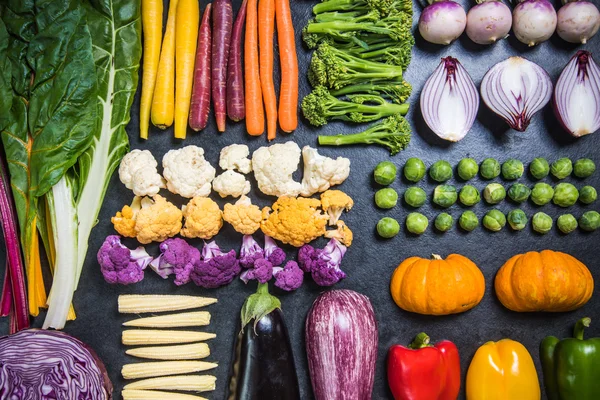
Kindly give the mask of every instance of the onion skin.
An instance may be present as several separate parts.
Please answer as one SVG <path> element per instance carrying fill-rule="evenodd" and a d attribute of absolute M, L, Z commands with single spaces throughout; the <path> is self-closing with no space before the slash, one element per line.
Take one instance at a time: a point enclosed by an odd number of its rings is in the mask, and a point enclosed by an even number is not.
<path fill-rule="evenodd" d="M 590 52 L 586 51 L 578 51 L 571 59 L 562 72 L 557 82 L 554 93 L 554 111 L 565 130 L 575 137 L 580 137 L 594 132 L 600 129 L 600 66 L 594 61 Z"/>
<path fill-rule="evenodd" d="M 7 399 L 14 395 L 18 398 L 46 400 L 51 399 L 103 400 L 111 400 L 113 388 L 103 363 L 92 349 L 79 340 L 62 332 L 33 329 L 21 331 L 13 335 L 0 337 L 0 357 L 2 368 L 0 368 L 0 394 L 5 394 Z"/>
<path fill-rule="evenodd" d="M 315 400 L 370 400 L 372 396 L 377 355 L 378 335 L 376 318 L 371 303 L 367 297 L 351 290 L 330 290 L 318 296 L 308 314 L 306 322 L 306 347 L 309 369 Z"/>
<path fill-rule="evenodd" d="M 558 18 L 557 30 L 557 34 L 564 40 L 571 43 L 577 43 L 586 44 L 588 40 L 596 34 L 600 27 L 600 13 L 597 7 L 589 1 L 577 1 L 568 3 L 559 9 L 557 14 Z"/>
<path fill-rule="evenodd" d="M 481 96 L 487 106 L 508 123 L 511 128 L 521 132 L 525 131 L 530 123 L 532 117 L 548 103 L 552 97 L 552 82 L 550 77 L 544 69 L 529 60 L 519 57 L 511 57 L 497 64 L 488 71 L 481 82 Z"/>
<path fill-rule="evenodd" d="M 476 117 L 479 105 L 479 94 L 475 85 L 468 73 L 458 60 L 452 57 L 445 57 L 440 64 L 426 82 L 421 93 L 420 104 L 424 120 L 431 130 L 439 137 L 445 140 L 456 142 L 464 138 L 472 126 Z"/>
<path fill-rule="evenodd" d="M 493 0 L 481 3 L 471 8 L 467 15 L 466 35 L 474 42 L 483 45 L 491 44 L 506 37 L 510 31 L 512 24 L 512 13 L 508 6 L 500 1 Z"/>
<path fill-rule="evenodd" d="M 557 14 L 552 4 L 547 0 L 525 0 L 517 5 L 513 11 L 513 31 L 518 40 L 530 47 L 545 41 L 549 39 L 555 31 L 557 24 Z"/>
<path fill-rule="evenodd" d="M 464 10 L 462 6 L 454 1 L 446 0 L 442 0 L 434 3 L 426 7 L 421 13 L 418 25 L 421 36 L 427 41 L 434 44 L 447 45 L 457 39 L 465 30 L 467 18 Z"/>

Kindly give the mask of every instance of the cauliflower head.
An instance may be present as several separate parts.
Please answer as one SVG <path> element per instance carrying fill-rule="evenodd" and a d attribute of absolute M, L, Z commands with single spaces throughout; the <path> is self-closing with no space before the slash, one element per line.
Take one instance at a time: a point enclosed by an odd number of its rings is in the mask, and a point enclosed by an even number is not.
<path fill-rule="evenodd" d="M 136 223 L 137 213 L 141 208 L 141 198 L 136 196 L 133 201 L 131 205 L 127 205 L 123 206 L 122 210 L 117 212 L 115 216 L 111 218 L 114 228 L 121 236 L 128 237 L 136 237 Z"/>
<path fill-rule="evenodd" d="M 225 204 L 223 215 L 224 220 L 233 226 L 236 231 L 245 235 L 251 235 L 259 229 L 262 218 L 262 213 L 258 206 L 252 204 L 250 198 L 243 196 L 234 204 Z"/>
<path fill-rule="evenodd" d="M 132 251 L 121 243 L 120 238 L 115 235 L 111 235 L 106 238 L 97 255 L 97 260 L 100 266 L 104 278 L 108 283 L 125 285 L 138 282 L 142 280 L 144 276 L 144 270 L 153 259 L 142 246 Z"/>
<path fill-rule="evenodd" d="M 342 220 L 338 220 L 336 224 L 338 229 L 333 230 L 329 230 L 325 233 L 324 237 L 331 239 L 335 238 L 344 245 L 348 247 L 351 246 L 353 239 L 353 233 L 347 225 Z"/>
<path fill-rule="evenodd" d="M 165 154 L 162 161 L 164 178 L 166 178 L 168 190 L 185 198 L 206 197 L 211 193 L 211 183 L 215 176 L 215 169 L 204 157 L 204 149 L 194 145 L 190 145 L 176 150 L 171 150 Z"/>
<path fill-rule="evenodd" d="M 180 232 L 182 225 L 182 213 L 180 209 L 168 201 L 160 195 L 156 195 L 153 199 L 145 197 L 141 201 L 141 208 L 136 215 L 136 223 L 135 228 L 137 240 L 143 244 L 154 242 L 161 242 L 176 235 Z"/>
<path fill-rule="evenodd" d="M 334 159 L 320 155 L 317 150 L 306 145 L 302 150 L 303 161 L 304 165 L 304 173 L 302 183 L 301 195 L 308 197 L 316 193 L 325 191 L 334 185 L 338 185 L 342 183 L 348 178 L 350 171 L 350 159 L 343 157 L 339 157 Z"/>
<path fill-rule="evenodd" d="M 304 273 L 295 261 L 288 261 L 282 269 L 281 267 L 275 268 L 274 276 L 276 280 L 275 282 L 275 286 L 285 291 L 292 291 L 297 289 L 303 284 Z"/>
<path fill-rule="evenodd" d="M 328 217 L 327 215 L 323 214 L 319 208 L 322 205 L 318 199 L 288 197 L 284 196 L 279 198 L 270 208 L 266 206 L 263 210 L 263 219 L 261 223 L 261 228 L 264 234 L 284 243 L 299 247 L 321 236 L 325 233 Z"/>
<path fill-rule="evenodd" d="M 161 188 L 165 188 L 165 181 L 157 171 L 157 162 L 151 152 L 147 150 L 143 150 L 135 149 L 125 155 L 121 160 L 118 173 L 121 181 L 127 188 L 132 190 L 136 196 L 153 196 L 157 194 Z"/>
<path fill-rule="evenodd" d="M 252 164 L 250 159 L 248 158 L 249 154 L 249 149 L 247 145 L 237 144 L 233 144 L 222 148 L 220 155 L 219 166 L 224 170 L 237 170 L 242 173 L 246 174 L 252 171 Z"/>
<path fill-rule="evenodd" d="M 210 239 L 214 236 L 218 234 L 223 224 L 223 214 L 216 202 L 209 198 L 203 197 L 195 197 L 184 207 L 183 214 L 185 220 L 185 224 L 180 234 L 185 237 L 192 238 Z"/>
<path fill-rule="evenodd" d="M 218 245 L 213 241 L 204 245 L 201 256 L 201 259 L 194 264 L 194 268 L 190 275 L 191 280 L 198 286 L 205 288 L 216 288 L 231 283 L 241 271 L 241 268 L 234 249 L 226 253 L 222 252 Z"/>
<path fill-rule="evenodd" d="M 225 172 L 215 178 L 212 183 L 214 190 L 223 198 L 228 196 L 239 197 L 250 192 L 250 182 L 246 180 L 245 176 L 232 170 L 226 170 Z"/>
<path fill-rule="evenodd" d="M 298 168 L 301 153 L 300 149 L 296 143 L 290 141 L 282 144 L 275 144 L 271 146 L 258 148 L 252 155 L 252 164 L 259 189 L 265 194 L 279 197 L 284 196 L 295 197 L 302 191 L 302 184 L 293 180 L 292 175 Z"/>
<path fill-rule="evenodd" d="M 329 214 L 329 225 L 332 226 L 336 225 L 343 211 L 350 211 L 354 204 L 352 198 L 345 193 L 339 190 L 328 190 L 322 193 L 320 197 L 323 210 Z"/>

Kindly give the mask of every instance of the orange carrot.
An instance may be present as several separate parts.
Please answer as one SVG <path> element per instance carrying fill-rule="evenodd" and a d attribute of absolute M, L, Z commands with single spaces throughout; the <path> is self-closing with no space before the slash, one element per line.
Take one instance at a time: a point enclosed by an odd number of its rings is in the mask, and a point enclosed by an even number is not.
<path fill-rule="evenodd" d="M 249 135 L 256 136 L 260 136 L 264 131 L 264 114 L 262 92 L 259 71 L 259 65 L 258 42 L 257 0 L 248 0 L 247 7 L 246 24 L 244 48 L 245 94 L 246 128 Z"/>
<path fill-rule="evenodd" d="M 144 40 L 143 63 L 142 90 L 140 105 L 140 137 L 147 140 L 152 100 L 155 87 L 161 47 L 162 26 L 163 14 L 163 0 L 142 0 L 142 28 Z"/>
<path fill-rule="evenodd" d="M 258 17 L 259 23 L 258 30 L 260 58 L 259 70 L 264 102 L 267 118 L 267 136 L 268 140 L 272 140 L 276 137 L 277 123 L 277 102 L 273 78 L 274 53 L 273 49 L 273 45 L 275 22 L 275 0 L 258 0 Z"/>
<path fill-rule="evenodd" d="M 281 71 L 281 79 L 279 103 L 279 126 L 285 132 L 293 132 L 297 127 L 298 87 L 298 65 L 295 42 L 295 36 L 291 13 L 289 0 L 275 0 L 277 31 Z"/>

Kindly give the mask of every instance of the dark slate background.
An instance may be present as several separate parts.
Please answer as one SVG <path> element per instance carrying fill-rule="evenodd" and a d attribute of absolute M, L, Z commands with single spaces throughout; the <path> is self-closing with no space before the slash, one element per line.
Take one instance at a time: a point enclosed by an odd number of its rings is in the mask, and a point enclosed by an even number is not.
<path fill-rule="evenodd" d="M 493 292 L 493 280 L 496 272 L 506 260 L 515 254 L 535 250 L 550 249 L 567 252 L 577 257 L 588 266 L 596 280 L 600 280 L 600 263 L 597 252 L 599 233 L 588 234 L 580 231 L 564 236 L 555 228 L 544 237 L 534 233 L 529 225 L 523 232 L 512 232 L 508 227 L 498 233 L 491 233 L 480 227 L 475 232 L 465 233 L 455 227 L 446 234 L 435 233 L 431 222 L 440 211 L 427 203 L 421 210 L 430 220 L 430 228 L 421 237 L 413 236 L 404 230 L 393 240 L 379 240 L 375 233 L 375 225 L 382 216 L 391 216 L 402 222 L 410 211 L 404 204 L 387 211 L 376 209 L 372 196 L 378 187 L 372 180 L 372 170 L 380 160 L 393 160 L 400 168 L 408 157 L 420 157 L 429 165 L 442 158 L 454 165 L 467 155 L 480 161 L 489 156 L 503 161 L 513 156 L 527 163 L 535 157 L 546 157 L 551 161 L 561 157 L 589 157 L 600 165 L 596 150 L 600 143 L 600 133 L 579 139 L 570 138 L 559 126 L 549 106 L 537 115 L 525 133 L 512 131 L 482 104 L 473 129 L 461 142 L 452 144 L 438 139 L 424 124 L 418 105 L 419 93 L 425 81 L 438 64 L 441 57 L 450 55 L 458 58 L 469 72 L 477 85 L 490 67 L 512 55 L 521 55 L 539 64 L 549 72 L 555 82 L 562 68 L 579 47 L 566 43 L 555 35 L 547 42 L 533 48 L 527 48 L 512 36 L 492 46 L 477 46 L 464 35 L 449 47 L 435 46 L 424 42 L 416 31 L 416 45 L 413 52 L 413 61 L 405 77 L 415 86 L 408 117 L 414 128 L 413 140 L 407 150 L 391 158 L 385 149 L 374 147 L 319 148 L 322 154 L 330 156 L 344 155 L 352 160 L 351 177 L 340 187 L 355 199 L 355 208 L 343 218 L 354 231 L 355 240 L 342 265 L 349 277 L 335 287 L 355 290 L 370 297 L 377 315 L 380 342 L 373 398 L 391 399 L 385 376 L 385 353 L 392 344 L 408 344 L 417 333 L 425 330 L 434 341 L 448 339 L 455 342 L 461 353 L 463 381 L 470 361 L 477 348 L 487 341 L 511 338 L 524 344 L 532 355 L 540 375 L 538 344 L 547 335 L 568 336 L 576 319 L 586 316 L 592 317 L 592 325 L 586 332 L 587 337 L 600 336 L 600 294 L 597 288 L 589 303 L 577 311 L 559 314 L 541 313 L 514 313 L 502 307 Z M 202 290 L 190 284 L 180 288 L 148 271 L 143 282 L 127 287 L 106 284 L 94 258 L 105 236 L 114 233 L 109 218 L 134 196 L 121 184 L 115 174 L 109 187 L 98 225 L 93 231 L 87 260 L 74 301 L 78 320 L 68 323 L 65 330 L 92 346 L 105 362 L 114 385 L 116 399 L 125 382 L 120 376 L 121 365 L 137 361 L 124 354 L 126 348 L 120 344 L 121 324 L 130 317 L 117 314 L 117 295 L 125 293 L 167 294 L 188 294 L 216 296 L 220 302 L 208 308 L 212 314 L 212 322 L 208 330 L 217 333 L 217 339 L 210 342 L 212 354 L 209 359 L 218 362 L 216 391 L 206 396 L 216 400 L 225 400 L 238 314 L 245 298 L 255 290 L 255 284 L 245 285 L 239 280 L 219 290 Z M 440 317 L 416 315 L 401 310 L 393 302 L 388 289 L 390 274 L 400 262 L 410 256 L 428 257 L 432 253 L 442 254 L 459 253 L 472 259 L 482 270 L 486 279 L 486 294 L 479 306 L 463 314 Z M 203 147 L 210 162 L 217 167 L 220 148 L 233 143 L 247 143 L 252 150 L 267 144 L 265 137 L 252 138 L 245 134 L 244 124 L 228 122 L 226 133 L 218 134 L 213 122 L 201 133 L 188 132 L 188 139 L 182 142 L 173 139 L 172 128 L 164 132 L 152 127 L 149 141 L 138 140 L 139 91 L 132 109 L 132 120 L 127 127 L 133 148 L 150 149 L 159 161 L 167 150 L 193 144 Z M 313 399 L 304 348 L 304 320 L 312 303 L 322 289 L 307 279 L 302 288 L 290 294 L 272 290 L 280 297 L 293 346 L 303 399 Z M 310 10 L 314 2 L 292 0 L 300 67 L 300 98 L 310 91 L 306 76 L 310 54 L 302 44 L 299 33 L 310 17 Z M 365 127 L 331 123 L 320 129 L 311 128 L 301 117 L 299 127 L 293 135 L 280 134 L 275 143 L 293 140 L 301 146 L 316 146 L 317 135 L 356 132 Z M 239 249 L 241 236 L 226 224 L 216 240 L 222 247 Z M 600 208 L 598 202 L 590 206 L 577 205 L 566 211 L 551 204 L 541 208 L 555 219 L 567 211 L 578 217 L 587 210 Z M 579 187 L 589 183 L 600 189 L 600 170 L 594 176 L 582 182 L 573 178 L 567 180 Z M 262 206 L 275 200 L 258 192 L 253 180 L 252 200 Z M 600 50 L 600 34 L 584 47 L 591 51 Z M 530 217 L 540 208 L 528 202 L 522 207 Z M 408 183 L 398 180 L 391 185 L 402 195 Z M 425 179 L 420 184 L 430 195 L 436 184 Z M 491 206 L 480 204 L 473 208 L 480 218 Z M 448 211 L 457 219 L 464 209 L 456 204 Z M 517 206 L 505 201 L 498 207 L 506 213 Z M 5 318 L 0 323 L 0 333 L 8 332 Z M 421 7 L 415 4 L 415 29 Z M 518 181 L 531 185 L 534 180 L 525 176 Z M 148 247 L 150 254 L 158 254 L 157 244 Z M 42 312 L 33 325 L 40 326 L 44 316 Z M 486 182 L 475 180 L 474 184 L 481 190 Z M 288 248 L 289 257 L 295 257 L 295 250 Z M 326 241 L 321 239 L 316 245 L 323 246 Z M 234 0 L 235 11 L 241 2 Z M 182 199 L 171 196 L 179 205 Z M 225 202 L 212 195 L 222 206 Z M 459 188 L 463 182 L 453 181 Z M 0 258 L 0 273 L 4 264 Z"/>

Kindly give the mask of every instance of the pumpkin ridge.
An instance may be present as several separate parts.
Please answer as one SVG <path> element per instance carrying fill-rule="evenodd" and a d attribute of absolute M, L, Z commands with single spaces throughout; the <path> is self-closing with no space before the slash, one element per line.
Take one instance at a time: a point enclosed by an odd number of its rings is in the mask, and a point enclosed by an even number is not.
<path fill-rule="evenodd" d="M 402 275 L 402 279 L 400 285 L 402 300 L 405 309 L 409 311 L 415 312 L 420 306 L 414 301 L 412 288 L 410 286 L 410 280 L 406 278 L 412 273 L 416 266 L 420 264 L 421 260 L 419 257 L 415 257 L 415 261 L 406 266 Z"/>
<path fill-rule="evenodd" d="M 464 278 L 468 275 L 469 282 L 467 283 L 467 287 L 471 287 L 477 291 L 469 302 L 465 304 L 463 301 L 457 301 L 462 299 L 457 299 L 456 303 L 456 307 L 463 308 L 467 307 L 472 304 L 477 302 L 477 297 L 479 296 L 479 292 L 477 287 L 477 283 L 474 275 L 475 275 L 471 265 L 462 257 L 454 257 L 452 260 L 461 266 L 460 274 L 461 276 L 461 280 L 467 280 Z M 468 294 L 473 295 L 473 292 Z"/>

